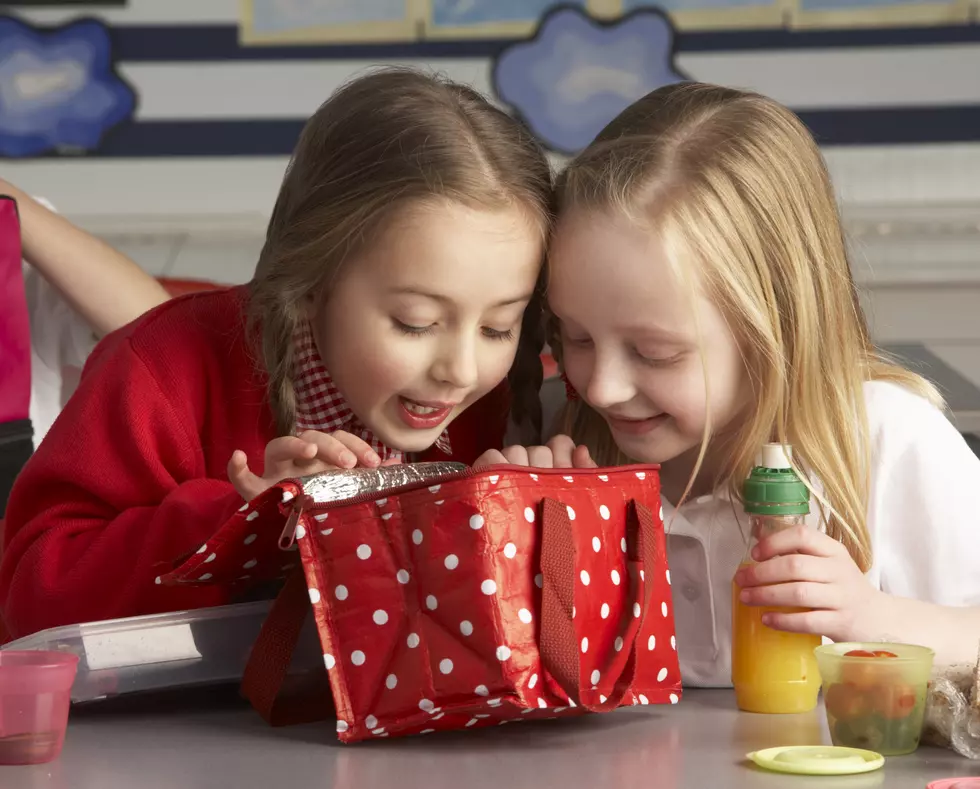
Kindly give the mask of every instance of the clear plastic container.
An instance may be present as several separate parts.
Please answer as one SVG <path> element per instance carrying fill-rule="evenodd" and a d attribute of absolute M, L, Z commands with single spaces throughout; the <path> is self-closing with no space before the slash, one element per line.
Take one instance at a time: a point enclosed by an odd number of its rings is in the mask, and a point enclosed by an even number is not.
<path fill-rule="evenodd" d="M 120 695 L 198 686 L 229 684 L 240 681 L 252 646 L 271 607 L 271 599 L 226 606 L 69 626 L 44 631 L 7 644 L 0 652 L 0 657 L 12 650 L 41 650 L 68 653 L 78 657 L 78 670 L 71 691 L 71 700 L 76 703 L 91 702 Z M 297 662 L 322 665 L 311 616 L 297 652 Z"/>
<path fill-rule="evenodd" d="M 927 647 L 889 643 L 849 643 L 826 644 L 815 650 L 823 685 L 825 705 L 831 737 L 835 745 L 868 749 L 889 756 L 907 754 L 916 750 L 920 740 L 926 703 L 926 695 L 934 657 L 933 651 Z"/>
<path fill-rule="evenodd" d="M 43 763 L 53 760 L 60 754 L 64 741 L 70 706 L 70 690 L 77 671 L 78 657 L 72 654 L 46 651 L 6 651 L 0 652 L 0 764 L 10 765 Z"/>

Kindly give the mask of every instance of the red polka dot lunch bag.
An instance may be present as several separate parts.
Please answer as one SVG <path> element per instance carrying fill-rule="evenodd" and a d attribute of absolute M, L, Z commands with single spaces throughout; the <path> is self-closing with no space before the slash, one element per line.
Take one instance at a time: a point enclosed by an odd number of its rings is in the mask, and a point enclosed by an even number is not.
<path fill-rule="evenodd" d="M 681 693 L 657 466 L 543 470 L 504 466 L 476 471 L 451 463 L 430 463 L 329 473 L 280 483 L 249 504 L 163 582 L 248 584 L 280 577 L 293 563 L 297 547 L 302 565 L 289 575 L 253 648 L 243 681 L 243 692 L 270 723 L 336 716 L 339 738 L 345 742 L 495 725 L 537 718 L 610 711 L 622 705 L 677 703 Z M 311 606 L 323 655 L 324 693 L 302 692 L 287 709 L 287 672 L 302 623 Z"/>

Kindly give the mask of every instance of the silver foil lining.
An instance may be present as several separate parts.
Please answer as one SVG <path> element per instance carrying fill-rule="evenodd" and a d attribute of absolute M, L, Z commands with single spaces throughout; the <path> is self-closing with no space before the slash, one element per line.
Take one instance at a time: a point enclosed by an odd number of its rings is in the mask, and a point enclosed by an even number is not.
<path fill-rule="evenodd" d="M 401 488 L 419 485 L 435 480 L 459 475 L 468 468 L 463 463 L 441 462 L 403 464 L 373 468 L 340 469 L 300 478 L 306 503 L 327 504 L 348 500 L 359 496 L 389 493 Z"/>

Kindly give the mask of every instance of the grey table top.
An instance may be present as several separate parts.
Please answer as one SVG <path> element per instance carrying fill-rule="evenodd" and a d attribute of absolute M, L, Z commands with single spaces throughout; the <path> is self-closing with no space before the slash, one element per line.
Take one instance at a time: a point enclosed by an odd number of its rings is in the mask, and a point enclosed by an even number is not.
<path fill-rule="evenodd" d="M 74 712 L 63 754 L 57 762 L 31 767 L 0 767 L 2 789 L 221 789 L 275 789 L 281 785 L 301 789 L 535 789 L 617 789 L 624 787 L 723 789 L 782 787 L 852 789 L 881 786 L 890 789 L 920 789 L 933 779 L 980 774 L 980 763 L 970 762 L 948 751 L 923 747 L 914 755 L 889 759 L 883 771 L 861 776 L 818 778 L 769 774 L 744 764 L 745 752 L 781 744 L 813 744 L 827 738 L 822 712 L 798 716 L 759 716 L 736 712 L 732 691 L 688 691 L 680 705 L 669 707 L 636 707 L 605 715 L 349 746 L 338 745 L 330 724 L 270 730 L 251 710 L 225 699 L 204 698 L 150 709 Z"/>

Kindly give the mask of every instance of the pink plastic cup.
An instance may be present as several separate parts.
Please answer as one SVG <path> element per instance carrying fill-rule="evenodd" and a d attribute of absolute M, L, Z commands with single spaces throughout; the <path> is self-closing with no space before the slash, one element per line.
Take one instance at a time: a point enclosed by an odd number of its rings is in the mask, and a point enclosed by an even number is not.
<path fill-rule="evenodd" d="M 78 656 L 70 653 L 47 651 L 0 651 L 0 764 L 8 765 L 45 763 L 57 758 L 63 747 L 70 705 L 70 691 L 77 671 Z"/>

